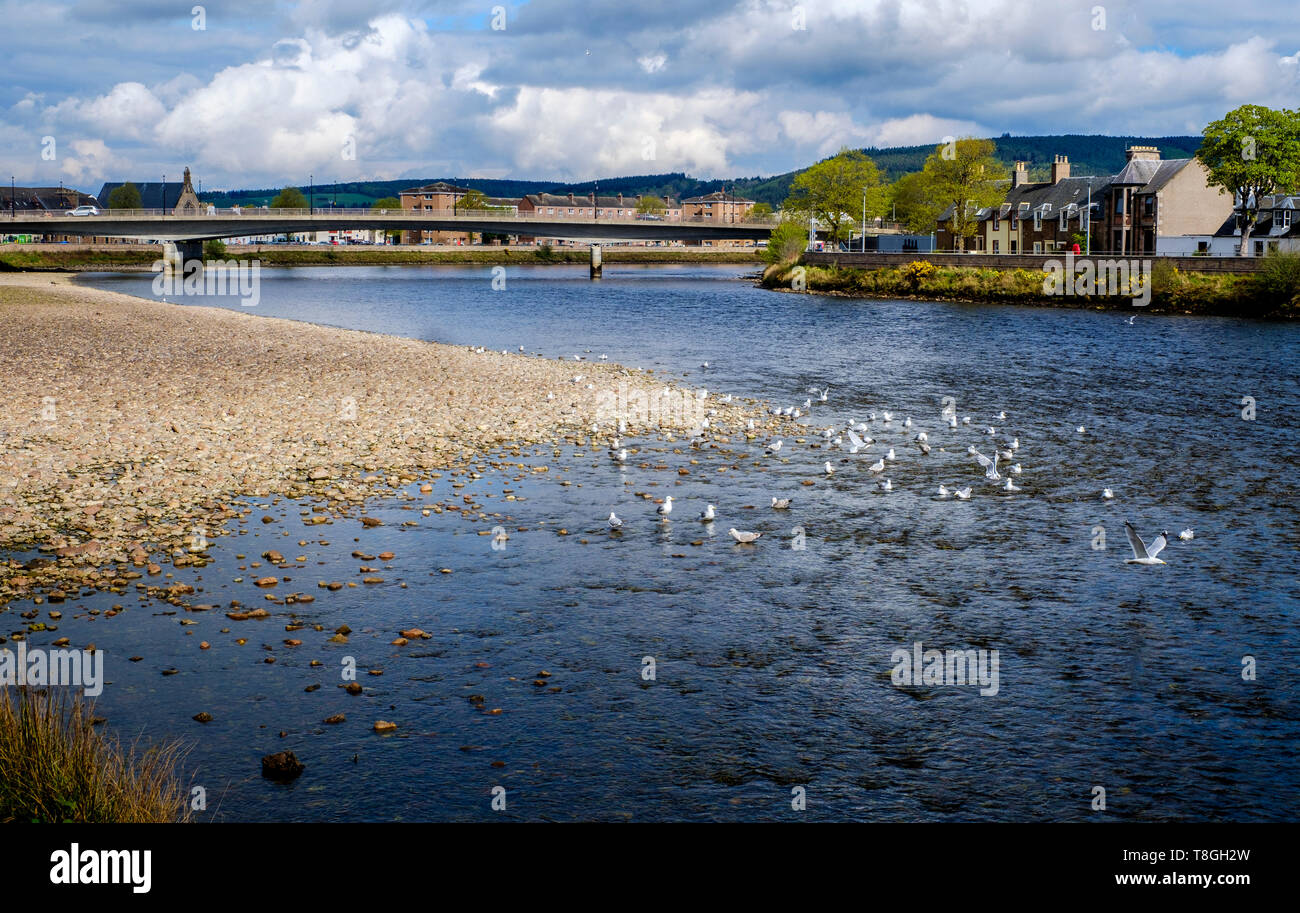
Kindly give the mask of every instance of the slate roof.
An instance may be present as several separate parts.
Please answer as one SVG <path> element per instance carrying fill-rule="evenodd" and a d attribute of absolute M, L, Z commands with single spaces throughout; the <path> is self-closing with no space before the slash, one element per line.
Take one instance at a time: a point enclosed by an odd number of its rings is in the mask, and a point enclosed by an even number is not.
<path fill-rule="evenodd" d="M 1138 193 L 1153 193 L 1158 191 L 1193 161 L 1190 157 L 1185 159 L 1160 160 L 1136 159 L 1129 161 L 1123 170 L 1112 179 L 1111 183 L 1117 186 L 1136 187 Z"/>
<path fill-rule="evenodd" d="M 175 207 L 184 186 L 182 181 L 176 182 L 133 182 L 140 193 L 142 209 L 171 209 Z M 102 208 L 108 209 L 110 193 L 116 188 L 128 182 L 110 182 L 104 184 L 97 197 L 98 205 Z M 164 189 L 166 204 L 164 208 Z"/>

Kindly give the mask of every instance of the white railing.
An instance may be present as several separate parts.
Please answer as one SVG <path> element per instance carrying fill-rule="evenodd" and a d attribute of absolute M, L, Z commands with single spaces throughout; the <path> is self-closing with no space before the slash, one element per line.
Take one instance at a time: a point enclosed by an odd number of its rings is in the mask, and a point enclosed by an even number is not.
<path fill-rule="evenodd" d="M 325 219 L 333 221 L 370 221 L 378 219 L 386 221 L 459 221 L 479 223 L 490 220 L 506 223 L 553 222 L 587 224 L 615 223 L 626 224 L 682 224 L 748 227 L 771 227 L 780 220 L 776 215 L 724 221 L 702 216 L 669 219 L 665 217 L 649 218 L 644 214 L 630 216 L 575 216 L 502 210 L 438 211 L 329 207 L 299 208 L 243 207 L 216 208 L 203 207 L 193 215 L 177 215 L 171 210 L 156 209 L 100 210 L 97 215 L 74 216 L 72 210 L 57 211 L 6 210 L 2 212 L 13 221 L 40 219 L 66 219 L 91 222 L 97 219 L 199 221 L 215 218 L 236 218 L 252 220 L 292 218 L 306 220 Z"/>

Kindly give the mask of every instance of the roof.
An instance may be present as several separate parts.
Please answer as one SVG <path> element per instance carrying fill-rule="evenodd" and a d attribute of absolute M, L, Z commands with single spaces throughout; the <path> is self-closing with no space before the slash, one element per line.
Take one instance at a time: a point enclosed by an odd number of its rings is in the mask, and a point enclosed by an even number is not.
<path fill-rule="evenodd" d="M 12 188 L 6 184 L 0 191 L 0 211 L 15 209 L 21 210 L 60 211 L 82 205 L 98 205 L 96 198 L 71 188 L 47 187 L 20 187 Z"/>
<path fill-rule="evenodd" d="M 1111 183 L 1118 186 L 1137 187 L 1139 193 L 1150 193 L 1157 192 L 1183 169 L 1193 161 L 1191 158 L 1169 160 L 1135 159 L 1128 162 L 1123 170 L 1113 178 Z"/>
<path fill-rule="evenodd" d="M 139 192 L 141 199 L 141 207 L 145 209 L 156 209 L 171 208 L 175 206 L 184 187 L 183 181 L 162 183 L 158 182 L 132 182 Z M 97 198 L 101 207 L 108 208 L 111 191 L 129 182 L 110 182 L 103 185 Z M 164 206 L 164 189 L 166 204 Z"/>
<path fill-rule="evenodd" d="M 440 181 L 423 186 L 400 191 L 398 195 L 426 193 L 444 193 L 459 194 L 463 195 L 470 192 L 471 188 L 461 187 L 450 184 L 444 181 Z"/>
<path fill-rule="evenodd" d="M 592 206 L 592 200 L 591 195 L 575 194 L 561 194 L 540 193 L 525 195 L 524 199 L 528 201 L 535 207 L 559 207 Z M 635 207 L 640 199 L 636 196 L 620 196 L 601 196 L 596 199 L 596 205 L 601 208 Z"/>
<path fill-rule="evenodd" d="M 682 200 L 683 204 L 690 203 L 705 204 L 715 202 L 727 202 L 743 204 L 748 203 L 754 203 L 755 201 L 724 191 L 715 191 L 715 192 L 701 196 L 686 199 Z"/>
<path fill-rule="evenodd" d="M 1099 207 L 1106 192 L 1111 185 L 1111 178 L 1100 176 L 1082 176 L 1065 178 L 1055 184 L 1048 182 L 1023 184 L 1008 191 L 1006 199 L 1000 207 L 980 209 L 974 218 L 978 221 L 985 221 L 997 213 L 1000 219 L 1006 217 L 1014 209 L 1018 215 L 1024 214 L 1024 210 L 1041 211 L 1045 214 L 1057 214 L 1061 209 L 1073 206 L 1076 210 L 1087 206 L 1090 187 L 1093 207 Z M 950 204 L 938 218 L 940 222 L 950 219 L 954 208 Z"/>

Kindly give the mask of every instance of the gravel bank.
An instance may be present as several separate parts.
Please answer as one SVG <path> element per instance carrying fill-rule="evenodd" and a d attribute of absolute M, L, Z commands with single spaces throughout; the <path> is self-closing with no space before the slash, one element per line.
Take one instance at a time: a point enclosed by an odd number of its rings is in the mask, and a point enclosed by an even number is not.
<path fill-rule="evenodd" d="M 139 577 L 159 575 L 161 565 L 204 564 L 207 539 L 221 536 L 224 522 L 249 510 L 240 498 L 276 494 L 317 498 L 334 515 L 355 514 L 369 496 L 392 491 L 501 449 L 564 442 L 591 445 L 592 422 L 610 415 L 600 400 L 621 388 L 662 393 L 665 385 L 648 374 L 597 362 L 577 362 L 498 353 L 267 318 L 228 309 L 168 305 L 73 285 L 68 276 L 0 274 L 0 362 L 5 366 L 0 401 L 0 548 L 15 556 L 0 562 L 0 605 L 38 594 L 57 603 L 84 588 L 123 590 Z M 724 405 L 709 397 L 713 434 L 735 433 L 753 415 L 762 429 L 773 422 L 737 404 Z M 668 415 L 649 428 L 630 422 L 629 433 L 670 433 L 685 426 Z M 613 425 L 606 420 L 597 439 L 604 447 Z"/>

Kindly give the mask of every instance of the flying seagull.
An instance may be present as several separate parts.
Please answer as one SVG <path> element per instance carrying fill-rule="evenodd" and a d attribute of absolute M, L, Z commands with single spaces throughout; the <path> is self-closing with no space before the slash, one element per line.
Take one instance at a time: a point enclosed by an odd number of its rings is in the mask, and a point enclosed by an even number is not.
<path fill-rule="evenodd" d="M 1168 534 L 1165 530 L 1148 548 L 1131 525 L 1126 520 L 1125 525 L 1125 531 L 1134 554 L 1133 559 L 1127 559 L 1126 563 L 1134 563 L 1146 565 L 1166 564 L 1156 556 L 1166 547 Z"/>

